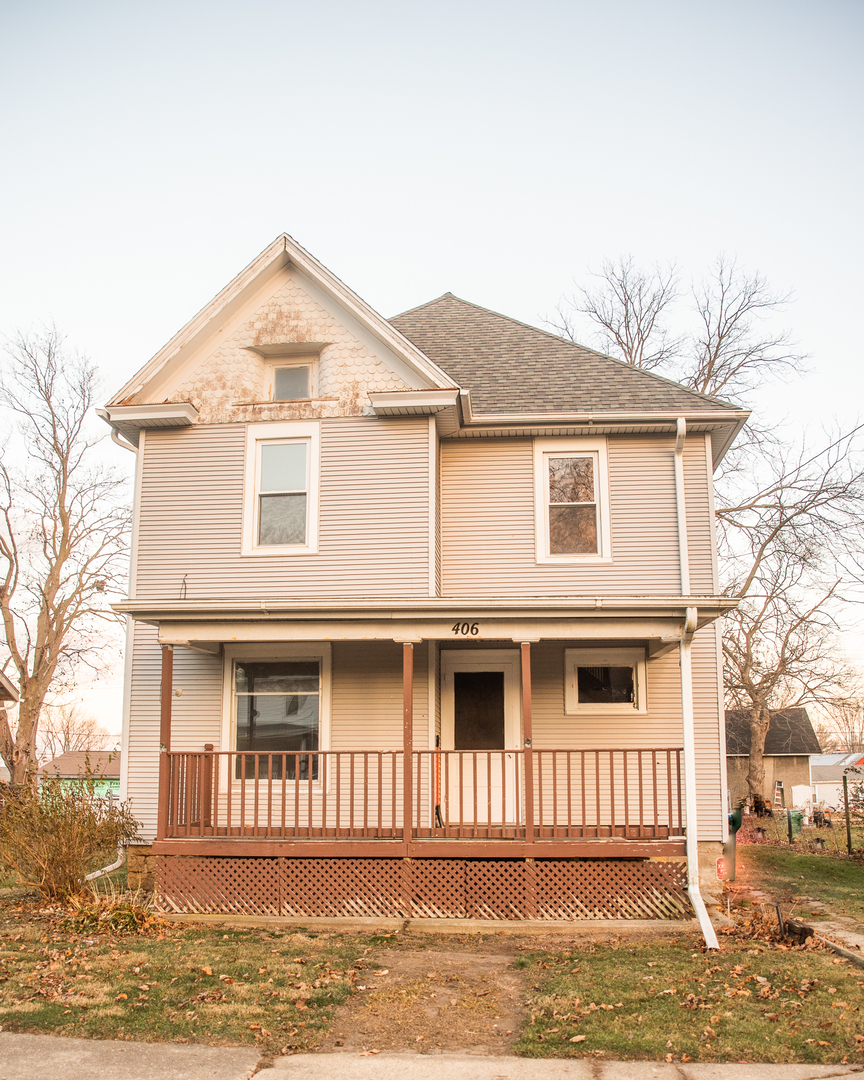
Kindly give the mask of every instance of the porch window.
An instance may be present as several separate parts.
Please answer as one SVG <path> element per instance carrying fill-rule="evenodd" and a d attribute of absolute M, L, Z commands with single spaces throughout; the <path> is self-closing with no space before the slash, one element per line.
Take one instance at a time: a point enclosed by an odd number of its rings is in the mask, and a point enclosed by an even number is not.
<path fill-rule="evenodd" d="M 317 529 L 319 434 L 318 423 L 285 423 L 248 425 L 247 436 L 243 537 L 243 555 L 289 555 L 315 553 L 317 546 Z"/>
<path fill-rule="evenodd" d="M 568 714 L 591 713 L 611 713 L 630 714 L 634 712 L 644 713 L 647 708 L 645 680 L 645 655 L 642 649 L 565 649 L 565 710 Z"/>
<path fill-rule="evenodd" d="M 244 777 L 250 779 L 255 777 L 255 759 L 250 752 L 274 757 L 259 757 L 258 776 L 264 778 L 271 775 L 276 780 L 285 776 L 289 779 L 318 780 L 318 757 L 316 753 L 319 749 L 321 680 L 320 660 L 268 661 L 237 661 L 234 665 L 234 684 L 236 749 L 244 755 L 236 758 L 235 779 Z"/>
<path fill-rule="evenodd" d="M 605 440 L 561 439 L 536 439 L 535 444 L 535 508 L 537 531 L 537 561 L 549 563 L 595 561 L 610 558 L 608 490 Z"/>

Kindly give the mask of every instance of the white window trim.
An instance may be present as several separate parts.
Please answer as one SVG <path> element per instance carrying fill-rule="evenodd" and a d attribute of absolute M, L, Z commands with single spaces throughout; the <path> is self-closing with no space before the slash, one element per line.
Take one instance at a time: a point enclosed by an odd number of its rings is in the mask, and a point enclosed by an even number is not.
<path fill-rule="evenodd" d="M 299 356 L 267 357 L 265 362 L 267 371 L 267 385 L 265 389 L 265 400 L 285 403 L 293 401 L 311 400 L 317 398 L 318 392 L 318 377 L 319 357 L 315 355 Z M 275 368 L 309 367 L 309 398 L 294 398 L 278 399 L 274 398 L 275 386 Z"/>
<path fill-rule="evenodd" d="M 316 422 L 288 422 L 252 424 L 247 426 L 245 461 L 242 549 L 241 554 L 245 556 L 289 556 L 318 554 L 318 519 L 320 472 L 320 424 Z M 257 543 L 259 448 L 261 443 L 287 441 L 286 440 L 308 441 L 307 468 L 306 543 L 297 545 L 261 545 Z"/>
<path fill-rule="evenodd" d="M 643 648 L 594 648 L 590 649 L 565 649 L 565 711 L 567 715 L 609 714 L 622 715 L 645 714 L 647 710 L 646 654 Z M 635 670 L 635 703 L 583 704 L 578 703 L 577 670 L 579 666 L 632 666 Z"/>
<path fill-rule="evenodd" d="M 243 644 L 224 647 L 221 741 L 222 750 L 236 752 L 236 713 L 234 695 L 234 674 L 235 662 L 239 660 L 270 661 L 320 661 L 319 720 L 319 751 L 330 750 L 331 730 L 331 695 L 332 673 L 331 647 L 329 642 L 310 643 L 287 643 Z M 220 781 L 224 789 L 229 783 L 238 791 L 244 781 L 235 778 L 229 766 L 230 758 L 226 757 L 221 760 Z M 312 781 L 313 788 L 321 788 L 321 780 Z M 254 782 L 254 778 L 247 778 L 246 783 Z"/>
<path fill-rule="evenodd" d="M 610 563 L 612 559 L 607 442 L 605 438 L 536 438 L 534 442 L 535 521 L 535 547 L 537 563 L 557 565 Z M 549 539 L 548 471 L 546 465 L 546 457 L 551 454 L 566 456 L 593 455 L 595 462 L 595 498 L 598 509 L 598 551 L 594 553 L 551 554 Z"/>

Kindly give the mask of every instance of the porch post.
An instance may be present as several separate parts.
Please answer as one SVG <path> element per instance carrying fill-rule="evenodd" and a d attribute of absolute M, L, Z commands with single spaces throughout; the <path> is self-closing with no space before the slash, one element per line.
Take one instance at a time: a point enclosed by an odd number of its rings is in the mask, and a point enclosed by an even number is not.
<path fill-rule="evenodd" d="M 535 828 L 534 813 L 534 784 L 532 742 L 533 733 L 532 720 L 531 653 L 531 641 L 524 641 L 520 643 L 521 657 L 522 711 L 522 724 L 524 744 L 524 780 L 525 802 L 525 836 L 526 844 L 533 844 Z"/>
<path fill-rule="evenodd" d="M 407 844 L 411 839 L 413 824 L 412 785 L 413 777 L 412 759 L 413 747 L 413 680 L 414 668 L 413 643 L 403 641 L 403 814 L 403 842 Z"/>
<path fill-rule="evenodd" d="M 157 816 L 157 840 L 165 839 L 168 829 L 168 806 L 170 795 L 170 765 L 168 755 L 170 748 L 172 700 L 173 692 L 173 647 L 169 645 L 162 645 L 160 716 L 160 747 Z"/>

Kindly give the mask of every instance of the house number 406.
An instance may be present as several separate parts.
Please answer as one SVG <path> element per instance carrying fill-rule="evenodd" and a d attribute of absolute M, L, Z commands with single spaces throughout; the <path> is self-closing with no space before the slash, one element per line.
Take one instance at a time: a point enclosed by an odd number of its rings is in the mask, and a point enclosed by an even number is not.
<path fill-rule="evenodd" d="M 479 632 L 479 623 L 460 622 L 456 621 L 451 628 L 452 633 L 456 636 L 478 636 Z"/>

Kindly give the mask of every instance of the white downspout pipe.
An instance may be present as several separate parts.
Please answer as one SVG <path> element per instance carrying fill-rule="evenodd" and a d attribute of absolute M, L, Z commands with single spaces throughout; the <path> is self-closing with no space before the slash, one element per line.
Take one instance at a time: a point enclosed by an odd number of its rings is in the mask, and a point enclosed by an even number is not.
<path fill-rule="evenodd" d="M 696 763 L 691 654 L 691 641 L 698 624 L 698 610 L 694 607 L 687 607 L 683 635 L 679 647 L 684 755 L 686 834 L 686 850 L 689 895 L 708 949 L 719 949 L 719 944 L 699 888 L 698 832 L 696 788 Z M 683 454 L 686 435 L 686 419 L 682 417 L 677 419 L 674 465 L 681 590 L 682 597 L 690 596 L 689 550 L 688 545 L 683 460 Z"/>
<path fill-rule="evenodd" d="M 685 623 L 685 634 L 679 646 L 681 677 L 684 755 L 686 833 L 686 847 L 688 882 L 688 892 L 708 949 L 718 949 L 719 945 L 699 888 L 698 832 L 697 817 L 695 740 L 692 684 L 691 647 L 692 630 L 687 631 L 689 626 L 695 627 L 697 616 L 697 608 L 687 608 L 687 617 Z"/>

